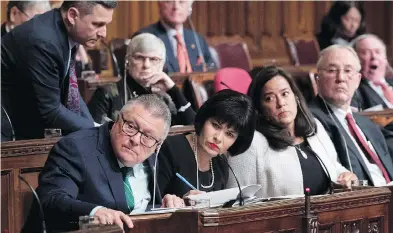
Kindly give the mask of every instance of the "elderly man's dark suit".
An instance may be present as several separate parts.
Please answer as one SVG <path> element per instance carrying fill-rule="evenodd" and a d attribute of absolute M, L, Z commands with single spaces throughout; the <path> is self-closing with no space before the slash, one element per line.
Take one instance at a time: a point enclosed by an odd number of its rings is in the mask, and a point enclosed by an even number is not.
<path fill-rule="evenodd" d="M 361 180 L 368 180 L 372 184 L 371 176 L 362 158 L 355 145 L 330 108 L 327 104 L 325 106 L 324 100 L 318 95 L 310 105 L 310 109 L 314 116 L 321 122 L 328 133 L 334 144 L 340 160 L 343 166 L 350 170 L 350 163 L 351 163 L 353 171 Z M 389 175 L 392 180 L 393 177 L 393 164 L 392 159 L 389 153 L 387 145 L 383 135 L 379 127 L 367 118 L 353 112 L 353 116 L 357 124 L 362 130 L 368 141 L 370 141 Z"/>
<path fill-rule="evenodd" d="M 176 56 L 173 51 L 173 47 L 168 37 L 166 30 L 160 21 L 158 23 L 152 24 L 147 27 L 142 29 L 133 35 L 133 36 L 143 33 L 150 33 L 155 35 L 161 39 L 164 43 L 166 48 L 166 69 L 168 73 L 175 72 L 179 72 L 179 65 Z M 184 38 L 188 53 L 191 65 L 194 72 L 199 71 L 203 71 L 201 62 L 200 62 L 197 45 L 194 36 L 194 32 L 188 29 L 184 28 Z M 196 33 L 195 34 L 200 43 L 202 53 L 204 58 L 207 65 L 211 66 L 214 62 L 209 51 L 209 47 L 205 39 L 200 34 Z"/>
<path fill-rule="evenodd" d="M 82 130 L 71 134 L 61 139 L 53 148 L 49 154 L 48 159 L 39 177 L 39 185 L 37 189 L 37 193 L 40 198 L 44 212 L 46 222 L 50 232 L 65 231 L 73 230 L 78 228 L 78 217 L 88 215 L 97 206 L 102 206 L 127 213 L 129 213 L 126 201 L 122 174 L 116 157 L 113 152 L 110 136 L 110 130 L 113 123 L 107 123 L 98 128 Z M 26 223 L 22 232 L 40 232 L 40 223 L 37 205 L 33 205 Z M 145 163 L 149 169 L 151 175 L 155 157 L 153 154 Z M 153 180 L 149 178 L 149 187 L 152 199 L 153 197 Z M 156 200 L 161 202 L 161 196 L 158 187 L 156 193 Z"/>
<path fill-rule="evenodd" d="M 79 95 L 79 102 L 81 110 L 80 114 L 75 113 L 66 108 L 65 103 L 67 102 L 69 82 L 68 65 L 70 54 L 69 36 L 66 29 L 59 8 L 39 15 L 17 27 L 2 37 L 1 48 L 1 75 L 2 103 L 9 115 L 15 131 L 16 139 L 44 138 L 44 128 L 60 128 L 66 134 L 80 129 L 94 127 L 94 122 L 83 100 Z"/>
<path fill-rule="evenodd" d="M 352 99 L 351 106 L 355 107 L 359 109 L 365 109 L 373 107 L 378 105 L 382 105 L 383 109 L 388 107 L 381 97 L 375 91 L 369 84 L 367 80 L 364 78 L 362 78 L 359 86 Z M 386 79 L 386 81 L 389 85 L 393 87 L 393 79 Z"/>

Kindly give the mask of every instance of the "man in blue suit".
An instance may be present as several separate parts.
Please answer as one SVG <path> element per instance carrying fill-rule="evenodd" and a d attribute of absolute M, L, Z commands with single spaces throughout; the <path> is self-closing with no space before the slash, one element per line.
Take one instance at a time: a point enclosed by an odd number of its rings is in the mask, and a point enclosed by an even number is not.
<path fill-rule="evenodd" d="M 348 46 L 338 45 L 333 45 L 321 51 L 317 65 L 318 73 L 318 95 L 310 108 L 316 118 L 321 121 L 333 141 L 340 160 L 343 165 L 357 175 L 360 180 L 368 180 L 370 185 L 379 186 L 385 185 L 393 180 L 393 165 L 392 158 L 389 152 L 387 143 L 381 131 L 380 127 L 365 117 L 355 113 L 351 109 L 350 104 L 355 91 L 359 85 L 361 77 L 359 72 L 361 68 L 359 59 L 354 49 Z"/>
<path fill-rule="evenodd" d="M 26 139 L 43 138 L 45 128 L 61 128 L 65 134 L 81 129 L 93 127 L 94 123 L 85 103 L 79 94 L 75 66 L 75 55 L 79 44 L 92 48 L 99 39 L 106 37 L 106 25 L 111 22 L 114 9 L 118 3 L 114 1 L 64 1 L 60 9 L 54 9 L 44 14 L 37 16 L 17 27 L 2 37 L 1 48 L 1 72 L 2 104 L 8 113 L 15 132 L 16 139 Z"/>
<path fill-rule="evenodd" d="M 200 34 L 195 33 L 191 30 L 185 29 L 183 25 L 192 12 L 192 1 L 186 0 L 178 0 L 174 1 L 159 1 L 160 21 L 138 31 L 135 35 L 146 32 L 154 34 L 162 40 L 165 44 L 167 57 L 166 62 L 166 67 L 167 72 L 186 72 L 207 71 L 207 69 L 214 68 L 215 64 L 211 56 L 207 42 Z M 184 56 L 181 52 L 183 49 L 187 52 Z"/>
<path fill-rule="evenodd" d="M 143 212 L 149 208 L 148 205 L 161 202 L 163 207 L 179 207 L 184 206 L 183 200 L 173 195 L 167 195 L 161 200 L 160 191 L 154 187 L 154 161 L 161 145 L 168 134 L 171 122 L 171 114 L 165 102 L 155 94 L 147 94 L 132 99 L 122 108 L 116 122 L 106 123 L 100 127 L 83 130 L 70 134 L 59 141 L 50 152 L 45 165 L 39 176 L 39 184 L 37 192 L 41 202 L 46 222 L 49 232 L 75 230 L 78 226 L 78 216 L 96 216 L 100 224 L 116 224 L 123 228 L 123 223 L 129 228 L 134 227 L 128 213 Z M 41 227 L 39 219 L 37 204 L 32 205 L 30 214 L 22 232 L 39 232 Z"/>

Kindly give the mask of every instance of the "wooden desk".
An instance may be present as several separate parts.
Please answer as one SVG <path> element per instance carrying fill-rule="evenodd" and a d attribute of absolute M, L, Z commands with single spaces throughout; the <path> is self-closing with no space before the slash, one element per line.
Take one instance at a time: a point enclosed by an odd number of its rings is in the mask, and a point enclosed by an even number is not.
<path fill-rule="evenodd" d="M 10 233 L 15 232 L 19 232 L 25 221 L 32 202 L 32 194 L 30 190 L 18 177 L 19 174 L 23 176 L 34 188 L 38 187 L 38 176 L 46 161 L 49 152 L 53 146 L 60 138 L 43 139 L 27 140 L 14 141 L 1 143 L 1 201 L 2 205 L 1 214 L 1 233 L 7 228 Z M 194 126 L 183 126 L 179 127 L 172 127 L 170 130 L 169 135 L 175 135 L 190 132 L 194 132 Z"/>
<path fill-rule="evenodd" d="M 192 79 L 194 81 L 199 84 L 203 84 L 203 82 L 208 81 L 214 81 L 215 76 L 215 72 L 194 72 L 192 73 L 174 73 L 170 74 L 171 79 L 172 79 L 179 88 L 182 89 L 183 87 L 184 82 L 188 79 Z"/>
<path fill-rule="evenodd" d="M 393 109 L 385 109 L 387 110 L 379 111 L 362 112 L 358 113 L 360 114 L 367 117 L 371 120 L 375 122 L 377 124 L 383 127 L 392 122 L 393 122 Z"/>
<path fill-rule="evenodd" d="M 135 228 L 130 231 L 134 233 L 139 232 L 150 233 L 148 232 L 163 233 L 175 232 L 200 233 L 215 233 L 219 232 L 232 233 L 268 232 L 293 233 L 300 233 L 304 232 L 302 228 L 302 218 L 304 211 L 304 198 L 297 199 L 268 202 L 248 206 L 225 209 L 212 209 L 195 211 L 179 211 L 172 214 L 162 214 L 139 216 L 132 216 Z M 319 232 L 341 233 L 342 232 L 357 232 L 361 233 L 372 232 L 388 232 L 388 223 L 393 219 L 388 214 L 388 207 L 391 197 L 391 192 L 386 188 L 369 188 L 367 189 L 314 197 L 311 198 L 311 210 L 318 216 L 319 228 Z"/>

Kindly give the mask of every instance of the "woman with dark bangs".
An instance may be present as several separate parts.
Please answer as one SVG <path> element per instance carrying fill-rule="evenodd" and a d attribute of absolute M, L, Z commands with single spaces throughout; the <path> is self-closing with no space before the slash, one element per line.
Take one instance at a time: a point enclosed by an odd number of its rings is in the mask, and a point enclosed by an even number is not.
<path fill-rule="evenodd" d="M 228 168 L 222 156 L 232 156 L 245 152 L 252 142 L 256 119 L 251 100 L 245 95 L 228 89 L 219 92 L 215 94 L 206 101 L 199 110 L 195 119 L 195 133 L 184 135 L 169 136 L 165 141 L 160 151 L 158 158 L 159 165 L 158 176 L 158 182 L 160 189 L 162 195 L 170 194 L 182 197 L 186 194 L 193 194 L 200 193 L 197 191 L 190 192 L 191 188 L 182 182 L 176 175 L 177 172 L 193 185 L 197 190 L 207 192 L 220 190 L 225 188 L 228 175 Z"/>

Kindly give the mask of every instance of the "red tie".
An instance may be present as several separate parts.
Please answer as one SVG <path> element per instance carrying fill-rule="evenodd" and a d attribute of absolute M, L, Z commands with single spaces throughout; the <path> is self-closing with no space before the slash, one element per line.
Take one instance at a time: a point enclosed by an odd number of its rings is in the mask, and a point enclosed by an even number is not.
<path fill-rule="evenodd" d="M 363 151 L 372 161 L 369 162 L 375 163 L 382 172 L 385 179 L 388 184 L 391 181 L 387 172 L 385 168 L 377 154 L 372 151 L 360 133 L 356 126 L 356 124 L 353 118 L 352 114 L 348 113 L 346 116 L 346 120 L 347 120 L 350 131 L 352 135 L 356 140 L 361 147 Z"/>
<path fill-rule="evenodd" d="M 376 85 L 381 87 L 383 91 L 383 93 L 386 99 L 392 104 L 393 104 L 393 91 L 392 87 L 389 86 L 386 82 L 376 81 L 377 82 L 372 82 Z"/>
<path fill-rule="evenodd" d="M 183 42 L 182 37 L 179 32 L 177 32 L 175 37 L 177 42 L 177 56 L 179 67 L 181 73 L 188 73 L 192 72 L 192 69 L 188 55 L 188 53 L 186 47 L 185 47 Z"/>

